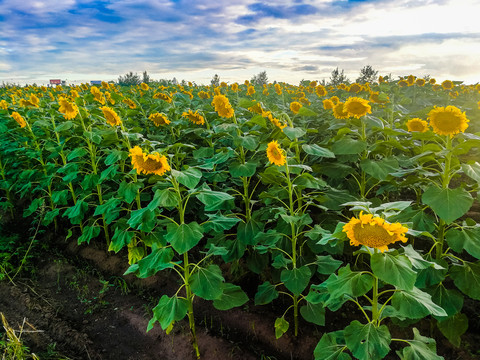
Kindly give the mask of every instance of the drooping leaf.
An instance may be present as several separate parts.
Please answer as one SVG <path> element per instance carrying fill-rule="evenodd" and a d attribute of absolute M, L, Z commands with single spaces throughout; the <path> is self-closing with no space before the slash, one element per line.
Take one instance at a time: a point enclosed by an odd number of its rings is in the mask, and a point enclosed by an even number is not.
<path fill-rule="evenodd" d="M 214 300 L 213 304 L 216 309 L 221 310 L 228 310 L 232 308 L 241 306 L 246 303 L 249 299 L 246 293 L 242 290 L 240 286 L 235 285 L 228 283 L 223 283 L 223 292 L 219 298 Z"/>
<path fill-rule="evenodd" d="M 198 169 L 190 167 L 187 170 L 179 171 L 172 169 L 172 175 L 176 178 L 178 182 L 184 185 L 190 189 L 192 189 L 196 187 L 202 177 L 202 172 Z"/>
<path fill-rule="evenodd" d="M 307 301 L 306 305 L 300 307 L 300 312 L 303 318 L 308 321 L 317 325 L 321 326 L 325 326 L 325 308 L 322 303 L 314 304 Z"/>
<path fill-rule="evenodd" d="M 480 227 L 469 229 L 471 228 L 462 228 L 459 230 L 454 228 L 450 229 L 446 232 L 445 237 L 449 246 L 455 251 L 461 253 L 464 249 L 471 255 L 480 260 Z"/>
<path fill-rule="evenodd" d="M 279 317 L 281 318 L 277 318 L 275 322 L 275 333 L 276 339 L 280 338 L 288 329 L 289 328 L 289 324 L 285 319 L 284 317 Z"/>
<path fill-rule="evenodd" d="M 374 274 L 381 280 L 388 284 L 395 285 L 398 289 L 407 290 L 412 290 L 415 283 L 417 274 L 412 269 L 412 265 L 407 257 L 402 255 L 393 255 L 389 253 L 376 253 L 371 256 L 371 267 Z"/>
<path fill-rule="evenodd" d="M 359 321 L 355 320 L 344 329 L 344 333 L 346 344 L 349 349 L 356 358 L 360 360 L 383 359 L 388 354 L 390 350 L 391 336 L 387 326 L 385 324 L 378 327 L 372 323 L 362 324 Z"/>
<path fill-rule="evenodd" d="M 170 325 L 176 321 L 180 321 L 184 318 L 188 311 L 188 303 L 186 299 L 180 298 L 176 296 L 170 298 L 166 295 L 163 295 L 160 299 L 157 305 L 153 310 L 153 317 L 148 324 L 147 331 L 151 330 L 156 322 L 159 322 L 163 330 L 166 330 Z"/>
<path fill-rule="evenodd" d="M 167 233 L 164 238 L 170 243 L 174 249 L 178 254 L 182 254 L 196 246 L 203 236 L 203 231 L 201 226 L 196 222 L 190 222 L 192 223 L 179 225 L 175 224 L 169 224 L 167 227 Z"/>
<path fill-rule="evenodd" d="M 480 300 L 480 263 L 465 263 L 461 266 L 457 265 L 453 265 L 450 269 L 450 277 L 454 280 L 454 284 L 465 294 L 476 300 Z"/>
<path fill-rule="evenodd" d="M 256 294 L 255 295 L 255 305 L 264 305 L 269 303 L 275 299 L 278 298 L 279 294 L 275 286 L 270 283 L 271 282 L 266 281 L 266 282 L 259 286 Z"/>
<path fill-rule="evenodd" d="M 409 345 L 401 350 L 396 352 L 401 360 L 444 360 L 444 358 L 436 354 L 436 345 L 435 340 L 421 335 L 416 328 L 413 328 L 414 336 L 414 340 L 408 340 Z"/>
<path fill-rule="evenodd" d="M 391 302 L 392 306 L 397 310 L 399 315 L 409 319 L 419 319 L 429 315 L 442 316 L 447 316 L 445 310 L 433 302 L 429 294 L 418 289 L 415 286 L 413 289 L 408 291 L 404 290 L 398 291 L 393 295 Z"/>
<path fill-rule="evenodd" d="M 437 325 L 440 330 L 445 337 L 456 347 L 460 347 L 461 343 L 461 336 L 467 331 L 468 327 L 468 317 L 464 314 L 458 313 L 454 315 L 438 322 Z"/>
<path fill-rule="evenodd" d="M 307 286 L 309 282 L 312 275 L 310 270 L 307 266 L 303 266 L 300 268 L 286 269 L 282 270 L 281 275 L 281 280 L 290 292 L 291 291 L 295 295 L 300 295 Z"/>
<path fill-rule="evenodd" d="M 332 332 L 324 334 L 318 343 L 314 351 L 315 360 L 352 360 L 349 354 L 345 352 L 347 348 L 345 344 L 345 340 L 343 334 L 343 329 L 342 331 Z"/>
<path fill-rule="evenodd" d="M 219 299 L 222 294 L 223 290 L 223 285 L 224 279 L 221 272 L 220 268 L 216 265 L 212 264 L 205 268 L 198 268 L 194 274 L 190 277 L 191 283 L 191 288 L 193 293 L 198 296 L 204 299 L 208 300 L 212 300 Z"/>

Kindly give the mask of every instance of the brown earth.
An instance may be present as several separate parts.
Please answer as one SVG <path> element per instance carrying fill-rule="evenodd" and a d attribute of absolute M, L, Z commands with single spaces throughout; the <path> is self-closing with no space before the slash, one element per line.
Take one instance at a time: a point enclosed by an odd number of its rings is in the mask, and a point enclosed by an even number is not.
<path fill-rule="evenodd" d="M 145 332 L 153 309 L 162 294 L 172 295 L 178 287 L 175 279 L 164 272 L 150 278 L 141 280 L 132 275 L 122 276 L 128 266 L 125 257 L 108 253 L 92 246 L 79 246 L 74 242 L 70 242 L 57 254 L 45 254 L 37 265 L 37 273 L 29 278 L 15 279 L 14 283 L 0 282 L 0 310 L 13 328 L 19 328 L 25 320 L 32 326 L 25 326 L 35 331 L 23 334 L 22 338 L 35 353 L 43 352 L 49 344 L 56 344 L 55 350 L 71 359 L 102 360 L 157 360 L 195 359 L 190 342 L 188 321 L 184 320 L 177 324 L 168 336 L 157 324 L 149 333 Z M 325 327 L 318 327 L 305 322 L 301 318 L 299 335 L 296 339 L 289 331 L 279 339 L 275 339 L 273 322 L 289 306 L 280 298 L 271 305 L 254 307 L 252 299 L 243 307 L 225 311 L 217 311 L 209 302 L 198 299 L 194 303 L 198 338 L 202 359 L 208 360 L 227 359 L 255 359 L 296 360 L 313 359 L 313 350 L 324 332 L 342 329 L 358 314 L 353 307 L 346 305 L 336 313 L 327 312 Z M 464 335 L 461 349 L 456 349 L 426 320 L 415 325 L 423 335 L 436 338 L 438 352 L 447 360 L 465 359 L 470 360 L 478 358 L 474 354 L 480 354 L 480 313 L 477 302 L 466 299 L 463 311 L 470 319 L 469 332 Z M 391 326 L 392 337 L 408 339 L 412 337 L 411 329 Z M 259 284 L 259 279 L 251 278 L 241 285 L 250 297 Z M 394 351 L 386 359 L 398 359 Z M 399 349 L 392 342 L 392 350 Z"/>

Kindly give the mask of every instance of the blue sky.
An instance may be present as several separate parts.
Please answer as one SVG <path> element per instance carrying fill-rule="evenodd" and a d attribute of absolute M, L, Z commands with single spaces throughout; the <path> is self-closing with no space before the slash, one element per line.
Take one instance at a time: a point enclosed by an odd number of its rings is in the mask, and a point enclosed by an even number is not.
<path fill-rule="evenodd" d="M 346 0 L 342 1 L 320 0 L 281 0 L 277 1 L 227 0 L 0 0 L 0 81 L 20 83 L 44 83 L 53 78 L 60 78 L 72 83 L 94 80 L 113 80 L 130 71 L 140 73 L 146 70 L 153 79 L 183 79 L 207 85 L 215 73 L 225 82 L 242 82 L 265 69 L 269 79 L 297 84 L 301 79 L 328 80 L 333 69 L 343 69 L 350 80 L 355 80 L 364 65 L 371 65 L 383 75 L 391 73 L 394 77 L 412 74 L 420 77 L 428 74 L 439 80 L 461 80 L 470 84 L 480 82 L 480 0 Z"/>

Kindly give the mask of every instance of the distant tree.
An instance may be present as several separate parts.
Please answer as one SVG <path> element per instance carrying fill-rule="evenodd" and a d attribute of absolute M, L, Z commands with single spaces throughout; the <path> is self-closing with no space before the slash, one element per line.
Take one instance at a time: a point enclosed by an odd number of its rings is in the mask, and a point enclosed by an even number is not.
<path fill-rule="evenodd" d="M 268 83 L 268 79 L 267 72 L 265 71 L 263 71 L 253 76 L 250 82 L 255 85 L 261 85 L 259 86 L 267 85 Z"/>
<path fill-rule="evenodd" d="M 301 86 L 308 87 L 311 82 L 310 80 L 302 79 L 299 84 Z"/>
<path fill-rule="evenodd" d="M 217 86 L 217 88 L 220 84 L 220 78 L 218 74 L 215 74 L 211 80 L 211 85 L 213 86 Z"/>
<path fill-rule="evenodd" d="M 118 84 L 122 86 L 128 86 L 137 85 L 141 83 L 141 81 L 140 77 L 137 73 L 133 74 L 133 72 L 129 72 L 131 73 L 128 73 L 123 76 L 119 76 L 118 80 Z"/>
<path fill-rule="evenodd" d="M 367 82 L 372 83 L 377 80 L 377 77 L 378 71 L 374 70 L 372 66 L 370 65 L 365 65 L 360 71 L 360 75 L 356 80 L 357 83 L 363 84 Z"/>
<path fill-rule="evenodd" d="M 343 68 L 340 73 L 338 66 L 336 69 L 332 71 L 329 83 L 329 85 L 333 85 L 334 86 L 338 85 L 342 83 L 349 83 L 349 81 L 345 74 Z"/>
<path fill-rule="evenodd" d="M 143 74 L 143 80 L 142 82 L 147 84 L 150 83 L 151 80 L 149 74 L 148 76 L 147 71 L 144 71 Z"/>

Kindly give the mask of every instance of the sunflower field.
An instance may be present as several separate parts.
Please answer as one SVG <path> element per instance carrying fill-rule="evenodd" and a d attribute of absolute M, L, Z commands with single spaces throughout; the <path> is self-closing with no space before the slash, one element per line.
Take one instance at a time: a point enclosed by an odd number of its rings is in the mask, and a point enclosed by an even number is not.
<path fill-rule="evenodd" d="M 212 301 L 216 309 L 227 310 L 248 304 L 259 307 L 282 300 L 286 306 L 271 325 L 278 339 L 286 333 L 297 336 L 302 325 L 308 322 L 324 328 L 326 314 L 334 318 L 345 305 L 355 309 L 350 322 L 332 332 L 323 332 L 312 355 L 316 360 L 382 359 L 395 353 L 400 359 L 444 359 L 436 353 L 436 341 L 414 325 L 426 320 L 454 346 L 460 346 L 470 320 L 462 311 L 464 300 L 480 301 L 480 219 L 477 212 L 480 177 L 480 85 L 467 85 L 447 80 L 441 83 L 412 76 L 393 81 L 380 77 L 376 83 L 324 86 L 314 81 L 298 86 L 281 83 L 260 86 L 248 83 L 214 86 L 142 84 L 131 88 L 103 82 L 101 86 L 9 87 L 0 89 L 0 212 L 6 216 L 41 217 L 41 228 L 78 241 L 79 246 L 102 246 L 106 251 L 124 254 L 129 269 L 125 272 L 144 279 L 165 273 L 178 279 L 178 290 L 173 296 L 163 295 L 158 300 L 147 330 L 158 325 L 169 334 L 177 323 L 188 318 L 195 358 L 201 358 L 195 327 L 195 298 Z M 255 273 L 259 280 L 252 298 L 235 281 L 234 271 Z M 408 337 L 396 338 L 390 333 L 398 326 L 408 326 Z"/>

